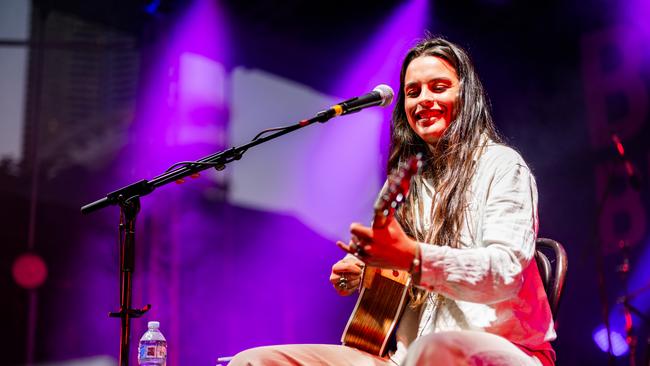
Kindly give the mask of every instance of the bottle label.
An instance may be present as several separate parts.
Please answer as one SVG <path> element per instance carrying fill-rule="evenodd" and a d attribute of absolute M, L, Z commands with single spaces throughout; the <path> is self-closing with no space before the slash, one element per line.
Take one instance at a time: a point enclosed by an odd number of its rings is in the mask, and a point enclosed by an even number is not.
<path fill-rule="evenodd" d="M 139 350 L 139 359 L 163 358 L 167 357 L 166 356 L 166 344 L 159 344 L 155 345 L 142 345 Z"/>

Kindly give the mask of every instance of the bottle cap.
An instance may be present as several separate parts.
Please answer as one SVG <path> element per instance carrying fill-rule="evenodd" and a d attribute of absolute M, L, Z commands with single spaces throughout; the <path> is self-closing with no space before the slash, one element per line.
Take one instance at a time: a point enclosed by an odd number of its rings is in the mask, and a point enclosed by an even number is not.
<path fill-rule="evenodd" d="M 158 321 L 149 321 L 148 324 L 148 328 L 151 329 L 158 329 L 160 325 Z"/>

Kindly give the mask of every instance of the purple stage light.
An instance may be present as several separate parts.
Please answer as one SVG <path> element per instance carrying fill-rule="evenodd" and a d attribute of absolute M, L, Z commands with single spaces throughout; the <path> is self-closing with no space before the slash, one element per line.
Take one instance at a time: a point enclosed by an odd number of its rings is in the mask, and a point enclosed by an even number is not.
<path fill-rule="evenodd" d="M 228 124 L 228 109 L 224 94 L 229 56 L 227 16 L 223 14 L 215 0 L 193 0 L 180 15 L 174 14 L 174 23 L 161 24 L 156 41 L 145 50 L 136 114 L 128 132 L 128 137 L 117 168 L 105 185 L 114 189 L 141 179 L 152 179 L 177 161 L 198 159 L 228 145 L 225 130 Z M 133 303 L 136 308 L 150 303 L 154 306 L 145 316 L 132 324 L 132 342 L 136 342 L 144 331 L 148 320 L 158 320 L 171 346 L 168 360 L 169 364 L 205 364 L 213 355 L 193 351 L 192 347 L 209 349 L 209 330 L 203 329 L 218 323 L 201 307 L 218 302 L 213 298 L 205 299 L 202 291 L 214 290 L 201 279 L 223 277 L 221 271 L 222 263 L 206 262 L 220 246 L 208 247 L 209 243 L 220 242 L 221 232 L 210 232 L 199 228 L 211 227 L 221 219 L 209 210 L 201 211 L 201 191 L 212 184 L 207 171 L 203 177 L 184 185 L 168 185 L 143 198 L 139 222 L 136 258 L 137 263 L 133 286 Z M 108 290 L 85 295 L 78 300 L 80 306 L 95 310 L 83 321 L 88 327 L 82 332 L 66 335 L 68 347 L 56 354 L 62 358 L 74 353 L 73 348 L 108 353 L 116 346 L 119 322 L 101 316 L 97 313 L 112 310 L 119 300 L 115 268 L 116 260 L 115 233 L 111 231 L 87 234 L 88 252 L 79 254 L 89 266 L 81 272 L 89 285 Z M 92 340 L 100 345 L 89 344 L 90 338 L 82 336 L 86 334 L 98 334 Z M 197 341 L 185 335 L 184 331 L 201 338 Z M 193 315 L 204 314 L 202 321 L 195 321 Z M 135 355 L 132 351 L 131 362 L 135 364 Z M 114 214 L 115 210 L 106 210 L 106 214 Z"/>
<path fill-rule="evenodd" d="M 598 128 L 592 128 L 592 145 L 597 146 L 610 146 L 610 126 L 617 125 L 617 134 L 623 142 L 639 135 L 645 125 L 649 113 L 647 88 L 641 76 L 650 72 L 650 66 L 646 52 L 650 45 L 650 3 L 644 0 L 632 0 L 623 2 L 612 2 L 611 11 L 614 15 L 611 24 L 585 35 L 583 39 L 583 62 L 585 86 L 590 124 Z M 612 295 L 619 297 L 625 296 L 630 305 L 642 313 L 646 313 L 650 307 L 650 272 L 644 264 L 650 259 L 650 253 L 646 231 L 646 213 L 642 203 L 641 195 L 630 186 L 626 186 L 625 190 L 619 193 L 604 206 L 599 227 L 602 243 L 617 243 L 624 238 L 626 247 L 620 248 L 609 247 L 605 250 L 616 251 L 621 258 L 617 264 L 623 265 L 623 256 L 629 256 L 629 267 L 625 278 L 615 282 L 619 285 Z M 608 119 L 604 102 L 610 95 L 620 95 L 624 102 L 626 111 L 614 120 Z M 622 304 L 610 309 L 609 319 L 612 329 L 623 329 L 625 325 L 624 317 L 621 313 Z M 613 217 L 625 217 L 626 230 L 617 230 Z M 601 329 L 604 345 L 601 349 L 607 350 L 606 332 Z M 600 177 L 599 192 L 604 190 L 605 177 Z M 635 325 L 643 325 L 637 317 L 630 317 L 629 321 L 634 321 Z M 618 174 L 624 174 L 622 164 L 616 167 Z M 616 341 L 612 338 L 613 350 L 616 354 Z"/>
<path fill-rule="evenodd" d="M 334 80 L 334 84 L 330 89 L 330 94 L 346 97 L 364 94 L 380 84 L 388 84 L 397 94 L 399 87 L 399 77 L 402 59 L 410 48 L 415 44 L 417 40 L 423 38 L 427 29 L 430 16 L 428 0 L 412 0 L 402 4 L 386 19 L 384 23 L 371 39 L 367 41 L 366 45 L 361 47 L 361 51 L 353 56 L 346 69 L 341 73 L 342 77 Z M 381 153 L 377 158 L 378 165 L 383 167 L 387 156 L 389 123 L 394 105 L 391 105 L 381 111 L 384 122 L 381 127 L 380 139 L 376 140 L 368 140 L 364 145 L 377 144 Z M 384 179 L 383 172 L 378 179 Z"/>
<path fill-rule="evenodd" d="M 631 1 L 620 2 L 616 2 L 619 8 L 619 23 L 631 28 L 636 29 L 640 33 L 645 34 L 646 39 L 650 38 L 650 22 L 647 21 L 650 17 L 650 2 L 643 0 L 629 0 Z"/>
<path fill-rule="evenodd" d="M 622 333 L 618 331 L 612 330 L 611 334 L 612 354 L 617 357 L 625 354 L 629 351 L 629 347 L 626 342 L 625 337 Z M 607 330 L 604 326 L 600 326 L 593 332 L 592 336 L 594 341 L 603 352 L 608 352 L 609 347 L 609 343 L 608 339 Z"/>
<path fill-rule="evenodd" d="M 396 90 L 399 85 L 399 73 L 402 59 L 406 53 L 415 43 L 419 39 L 423 37 L 427 29 L 429 17 L 429 11 L 428 0 L 412 0 L 403 4 L 393 12 L 373 38 L 369 40 L 359 53 L 355 55 L 346 71 L 342 73 L 342 77 L 336 80 L 337 85 L 334 90 L 333 95 L 349 96 L 363 94 L 373 89 L 376 85 L 387 84 Z"/>

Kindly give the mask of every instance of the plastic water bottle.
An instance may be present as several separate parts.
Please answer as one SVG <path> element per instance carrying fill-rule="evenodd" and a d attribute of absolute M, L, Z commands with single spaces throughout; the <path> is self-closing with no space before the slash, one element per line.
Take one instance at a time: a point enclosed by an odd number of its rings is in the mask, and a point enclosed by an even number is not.
<path fill-rule="evenodd" d="M 141 338 L 139 342 L 138 353 L 138 364 L 142 366 L 166 366 L 167 347 L 167 343 L 165 338 L 159 329 L 160 325 L 158 321 L 148 321 L 148 329 Z"/>

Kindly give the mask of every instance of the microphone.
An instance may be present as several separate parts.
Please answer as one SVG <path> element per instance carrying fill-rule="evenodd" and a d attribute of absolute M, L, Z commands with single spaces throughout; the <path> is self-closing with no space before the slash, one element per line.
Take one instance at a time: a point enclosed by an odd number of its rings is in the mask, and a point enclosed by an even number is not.
<path fill-rule="evenodd" d="M 384 84 L 380 84 L 374 88 L 372 92 L 356 97 L 347 100 L 333 106 L 326 110 L 319 112 L 315 117 L 317 121 L 322 123 L 327 121 L 332 118 L 343 115 L 358 112 L 368 107 L 377 106 L 388 106 L 392 101 L 394 94 L 392 88 Z"/>
<path fill-rule="evenodd" d="M 614 133 L 611 133 L 611 138 L 613 142 L 619 156 L 622 160 L 624 165 L 625 171 L 629 181 L 630 185 L 634 190 L 639 191 L 640 189 L 640 179 L 633 164 L 626 158 L 625 151 L 624 147 L 618 135 Z"/>

